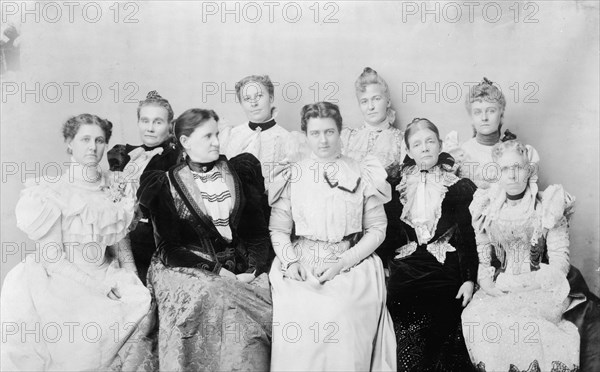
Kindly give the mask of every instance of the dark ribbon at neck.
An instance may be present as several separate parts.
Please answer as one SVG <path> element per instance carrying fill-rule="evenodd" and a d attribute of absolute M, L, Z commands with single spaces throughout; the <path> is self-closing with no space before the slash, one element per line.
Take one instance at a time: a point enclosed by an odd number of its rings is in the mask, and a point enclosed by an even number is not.
<path fill-rule="evenodd" d="M 271 128 L 277 124 L 273 118 L 272 119 L 266 122 L 262 123 L 255 123 L 250 121 L 248 124 L 250 129 L 253 131 L 257 129 L 259 127 L 261 131 L 265 131 Z"/>
<path fill-rule="evenodd" d="M 189 157 L 186 157 L 186 162 L 192 171 L 199 173 L 204 173 L 208 172 L 212 170 L 216 163 L 216 161 L 205 163 L 196 162 L 192 161 Z"/>
<path fill-rule="evenodd" d="M 174 143 L 172 138 L 168 138 L 168 139 L 164 141 L 158 145 L 154 146 L 148 146 L 144 144 L 140 146 L 146 151 L 151 151 L 158 148 L 163 148 L 165 151 L 170 148 L 174 147 Z"/>
<path fill-rule="evenodd" d="M 519 194 L 515 195 L 511 195 L 507 193 L 506 196 L 508 200 L 512 200 L 513 201 L 522 199 L 524 197 L 526 190 L 526 189 Z"/>
<path fill-rule="evenodd" d="M 420 170 L 421 173 L 425 173 L 425 174 L 429 173 L 429 170 Z"/>
<path fill-rule="evenodd" d="M 445 152 L 441 152 L 438 157 L 438 161 L 435 165 L 440 166 L 445 170 L 450 170 L 454 165 L 455 161 L 453 157 L 449 154 Z M 403 161 L 402 167 L 401 169 L 403 170 L 416 165 L 415 160 L 406 155 Z"/>

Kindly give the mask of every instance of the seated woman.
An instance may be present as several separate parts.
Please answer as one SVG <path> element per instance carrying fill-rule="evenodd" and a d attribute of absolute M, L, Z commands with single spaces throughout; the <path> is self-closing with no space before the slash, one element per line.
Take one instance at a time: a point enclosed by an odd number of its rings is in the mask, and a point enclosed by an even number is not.
<path fill-rule="evenodd" d="M 36 242 L 39 252 L 30 255 L 7 274 L 1 293 L 0 312 L 4 338 L 1 350 L 1 369 L 29 371 L 66 370 L 72 371 L 105 370 L 112 364 L 120 350 L 150 308 L 150 294 L 132 270 L 120 267 L 117 257 L 116 244 L 125 237 L 134 215 L 135 196 L 127 185 L 110 184 L 113 178 L 99 171 L 98 166 L 112 133 L 112 123 L 94 115 L 84 114 L 70 118 L 63 126 L 63 134 L 71 160 L 68 170 L 58 179 L 45 180 L 37 184 L 27 182 L 16 208 L 17 226 Z"/>
<path fill-rule="evenodd" d="M 463 330 L 472 361 L 482 371 L 507 371 L 515 367 L 519 370 L 536 371 L 577 371 L 579 363 L 579 336 L 576 326 L 561 318 L 570 303 L 568 296 L 570 288 L 566 277 L 569 270 L 569 246 L 568 223 L 574 199 L 559 185 L 551 185 L 543 192 L 538 193 L 536 181 L 537 164 L 531 161 L 534 156 L 530 147 L 512 140 L 494 146 L 491 154 L 501 171 L 498 181 L 487 190 L 477 190 L 470 208 L 476 232 L 479 266 L 478 283 L 481 289 L 476 293 L 472 302 L 463 313 Z M 493 260 L 498 260 L 500 265 L 497 269 L 491 265 Z"/>
<path fill-rule="evenodd" d="M 129 177 L 133 171 L 139 175 L 146 170 L 157 170 L 166 171 L 178 162 L 181 157 L 181 152 L 175 145 L 171 131 L 171 124 L 174 114 L 170 103 L 155 91 L 150 91 L 145 100 L 140 101 L 137 110 L 139 135 L 142 141 L 142 146 L 124 145 L 115 145 L 107 154 L 111 172 L 123 172 L 123 177 Z M 133 257 L 138 274 L 143 283 L 146 284 L 146 277 L 152 256 L 156 249 L 153 230 L 147 211 L 142 207 L 140 211 L 141 215 L 135 228 L 130 232 L 129 236 Z M 130 164 L 131 156 L 141 149 L 157 155 L 147 160 L 147 164 L 139 169 L 132 169 L 126 168 Z M 140 179 L 129 179 L 136 188 Z"/>
<path fill-rule="evenodd" d="M 224 156 L 219 156 L 218 115 L 212 110 L 188 109 L 173 122 L 176 139 L 187 155 L 185 161 L 171 168 L 168 172 L 152 171 L 143 173 L 138 194 L 140 203 L 149 210 L 154 227 L 157 249 L 148 273 L 148 283 L 158 304 L 158 346 L 159 370 L 246 371 L 266 371 L 269 367 L 272 307 L 267 275 L 265 275 L 267 254 L 270 244 L 267 225 L 261 203 L 264 187 L 259 161 L 251 154 L 243 154 L 228 161 Z"/>
<path fill-rule="evenodd" d="M 402 171 L 402 179 L 397 188 L 402 206 L 401 215 L 403 245 L 396 250 L 396 255 L 389 263 L 390 276 L 388 284 L 388 307 L 393 319 L 398 346 L 398 371 L 468 371 L 471 367 L 464 343 L 461 339 L 460 316 L 462 309 L 471 300 L 477 268 L 477 255 L 474 233 L 468 208 L 476 187 L 470 180 L 457 178 L 451 171 L 453 160 L 447 153 L 440 153 L 441 143 L 437 127 L 427 119 L 416 119 L 406 127 L 405 138 L 409 156 L 405 161 Z"/>
<path fill-rule="evenodd" d="M 247 123 L 233 127 L 227 126 L 221 130 L 221 153 L 226 155 L 229 159 L 242 153 L 250 153 L 260 160 L 264 175 L 270 174 L 274 165 L 285 159 L 291 140 L 293 144 L 292 134 L 275 122 L 276 109 L 273 105 L 274 101 L 274 86 L 268 75 L 249 75 L 236 83 L 235 88 L 237 97 L 248 119 Z M 266 176 L 265 186 L 271 181 Z"/>
<path fill-rule="evenodd" d="M 404 135 L 403 131 L 393 126 L 396 112 L 391 107 L 391 100 L 389 88 L 385 80 L 373 69 L 366 67 L 355 82 L 355 88 L 358 101 L 363 116 L 364 124 L 357 128 L 344 128 L 341 133 L 342 153 L 358 161 L 369 155 L 375 156 L 386 170 L 389 182 L 392 187 L 392 192 L 396 193 L 395 188 L 400 181 L 400 166 L 405 155 Z M 385 239 L 377 251 L 385 263 L 388 253 L 399 247 L 400 211 L 399 198 L 395 197 L 384 206 L 388 220 L 388 225 Z"/>
<path fill-rule="evenodd" d="M 374 157 L 368 157 L 361 163 L 340 154 L 340 135 L 342 120 L 338 107 L 326 101 L 304 106 L 301 115 L 301 128 L 313 153 L 290 168 L 284 168 L 275 177 L 268 192 L 272 211 L 270 222 L 271 238 L 277 256 L 270 270 L 273 300 L 273 340 L 271 367 L 272 371 L 395 371 L 395 345 L 393 331 L 385 304 L 385 287 L 383 267 L 378 256 L 372 253 L 384 240 L 387 221 L 383 206 L 390 198 L 390 189 L 384 169 Z"/>
<path fill-rule="evenodd" d="M 491 182 L 497 180 L 497 167 L 494 166 L 491 154 L 492 148 L 498 142 L 517 138 L 507 130 L 502 138 L 501 133 L 506 103 L 506 99 L 499 88 L 485 77 L 483 81 L 470 90 L 466 102 L 466 108 L 471 118 L 473 130 L 473 137 L 462 144 L 458 147 L 458 137 L 456 132 L 449 133 L 445 142 L 445 149 L 456 159 L 457 176 L 464 178 L 468 178 L 474 182 L 478 188 L 488 188 Z"/>

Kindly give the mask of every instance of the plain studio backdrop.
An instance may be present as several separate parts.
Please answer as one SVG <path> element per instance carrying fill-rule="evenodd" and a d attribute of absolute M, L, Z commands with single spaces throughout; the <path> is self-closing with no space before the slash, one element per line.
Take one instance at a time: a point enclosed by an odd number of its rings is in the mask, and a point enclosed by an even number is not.
<path fill-rule="evenodd" d="M 28 253 L 35 253 L 35 245 L 16 226 L 14 210 L 25 177 L 54 178 L 68 160 L 60 125 L 71 115 L 91 113 L 110 119 L 115 126 L 109 147 L 119 143 L 140 144 L 136 123 L 137 100 L 143 99 L 148 91 L 156 90 L 171 102 L 176 116 L 191 107 L 212 108 L 229 124 L 241 124 L 246 120 L 234 93 L 234 83 L 249 74 L 268 74 L 275 83 L 275 103 L 280 111 L 276 121 L 291 130 L 299 130 L 299 112 L 302 105 L 324 99 L 338 103 L 346 126 L 359 126 L 363 122 L 354 91 L 354 81 L 367 65 L 387 79 L 397 115 L 395 125 L 403 129 L 415 117 L 426 117 L 439 126 L 443 136 L 456 129 L 462 142 L 472 137 L 471 122 L 463 104 L 469 88 L 486 77 L 501 86 L 507 101 L 503 127 L 517 134 L 519 139 L 534 146 L 541 156 L 539 189 L 558 182 L 577 198 L 575 213 L 571 222 L 571 260 L 583 273 L 592 290 L 599 294 L 599 30 L 597 1 L 567 1 L 349 2 L 164 2 L 2 2 L 2 23 L 13 23 L 20 33 L 20 68 L 2 75 L 1 153 L 2 157 L 2 255 L 1 278 Z"/>

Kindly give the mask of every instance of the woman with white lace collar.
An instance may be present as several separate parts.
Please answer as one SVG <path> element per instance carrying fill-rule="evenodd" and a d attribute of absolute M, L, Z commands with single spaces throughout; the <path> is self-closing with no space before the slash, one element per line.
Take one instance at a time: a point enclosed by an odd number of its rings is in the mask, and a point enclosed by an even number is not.
<path fill-rule="evenodd" d="M 460 316 L 462 309 L 471 300 L 477 268 L 477 256 L 474 233 L 468 208 L 476 187 L 469 179 L 460 179 L 451 172 L 453 158 L 445 153 L 440 153 L 441 143 L 437 127 L 427 119 L 416 119 L 406 128 L 405 139 L 408 151 L 402 170 L 402 179 L 397 188 L 401 204 L 402 246 L 396 250 L 396 256 L 389 262 L 390 276 L 388 286 L 388 308 L 393 318 L 398 346 L 398 371 L 428 370 L 434 368 L 445 370 L 467 370 L 471 368 L 460 330 Z"/>

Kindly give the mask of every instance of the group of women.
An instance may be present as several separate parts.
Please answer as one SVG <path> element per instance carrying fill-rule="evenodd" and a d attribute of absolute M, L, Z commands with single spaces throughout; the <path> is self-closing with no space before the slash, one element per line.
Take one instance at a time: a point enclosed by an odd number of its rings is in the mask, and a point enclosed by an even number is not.
<path fill-rule="evenodd" d="M 112 123 L 89 113 L 72 117 L 62 127 L 71 165 L 60 181 L 26 185 L 16 209 L 18 227 L 37 243 L 41 254 L 29 256 L 7 275 L 1 295 L 2 323 L 13 326 L 2 346 L 2 370 L 24 370 L 357 371 L 561 371 L 594 370 L 600 357 L 587 346 L 597 340 L 597 303 L 569 263 L 568 226 L 574 199 L 557 184 L 540 193 L 537 186 L 537 151 L 513 139 L 503 142 L 500 136 L 506 101 L 498 88 L 486 79 L 472 90 L 466 100 L 474 131 L 474 138 L 443 153 L 439 129 L 428 119 L 416 118 L 402 131 L 396 128 L 388 85 L 374 70 L 366 67 L 354 84 L 365 124 L 356 128 L 344 127 L 339 107 L 329 102 L 306 104 L 300 113 L 301 135 L 289 132 L 275 121 L 274 88 L 268 76 L 248 76 L 236 84 L 236 94 L 249 121 L 240 126 L 220 128 L 218 114 L 209 109 L 190 108 L 176 118 L 168 101 L 153 91 L 139 105 L 137 114 L 142 146 L 118 145 L 108 152 L 110 172 L 98 169 L 112 131 Z M 41 338 L 29 330 L 38 328 Z"/>

